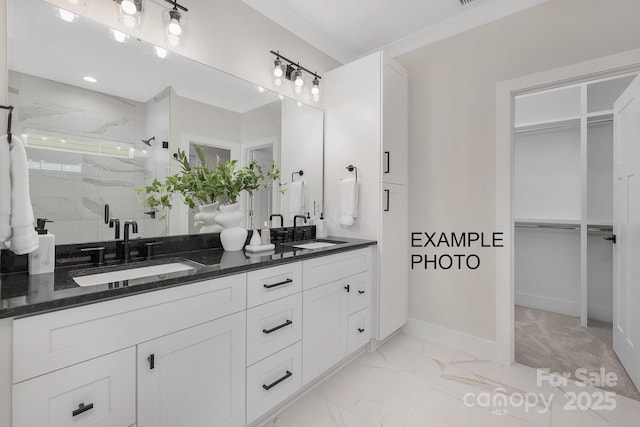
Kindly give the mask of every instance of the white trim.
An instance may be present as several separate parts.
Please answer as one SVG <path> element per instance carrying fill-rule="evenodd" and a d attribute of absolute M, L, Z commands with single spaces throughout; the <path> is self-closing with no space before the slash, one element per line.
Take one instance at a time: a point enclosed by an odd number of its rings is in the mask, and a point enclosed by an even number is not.
<path fill-rule="evenodd" d="M 581 306 L 579 302 L 560 299 L 520 292 L 515 292 L 515 304 L 531 308 L 577 317 L 581 316 Z"/>
<path fill-rule="evenodd" d="M 640 70 L 640 49 L 632 50 L 514 79 L 500 82 L 496 86 L 496 229 L 504 233 L 505 250 L 496 251 L 496 338 L 499 360 L 508 365 L 514 363 L 514 250 L 513 246 L 514 222 L 512 207 L 512 188 L 513 172 L 512 167 L 513 147 L 512 132 L 514 120 L 513 107 L 513 98 L 515 94 L 525 93 L 553 86 L 557 86 Z"/>
<path fill-rule="evenodd" d="M 416 336 L 463 351 L 484 360 L 500 361 L 498 349 L 496 342 L 470 335 L 417 319 L 409 318 L 406 324 L 401 330 L 405 333 Z"/>
<path fill-rule="evenodd" d="M 487 2 L 472 3 L 459 14 L 437 24 L 419 31 L 387 45 L 381 48 L 392 57 L 397 57 L 447 38 L 473 29 L 548 1 L 548 0 L 495 0 L 491 3 Z"/>

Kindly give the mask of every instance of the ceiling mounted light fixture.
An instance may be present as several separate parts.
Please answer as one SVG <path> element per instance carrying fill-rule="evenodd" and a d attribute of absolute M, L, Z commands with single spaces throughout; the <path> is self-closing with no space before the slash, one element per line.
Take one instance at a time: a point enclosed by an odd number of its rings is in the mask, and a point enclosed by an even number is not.
<path fill-rule="evenodd" d="M 163 21 L 165 28 L 165 36 L 168 44 L 173 47 L 179 46 L 183 41 L 186 30 L 186 19 L 184 13 L 180 12 L 188 12 L 187 8 L 177 3 L 177 0 L 165 0 L 169 4 L 173 5 L 172 9 L 165 10 L 163 13 Z"/>
<path fill-rule="evenodd" d="M 305 72 L 313 77 L 312 85 L 310 91 L 314 101 L 318 102 L 320 93 L 319 84 L 321 77 L 316 73 L 311 71 L 297 63 L 290 60 L 280 54 L 279 51 L 271 51 L 269 52 L 277 57 L 274 62 L 273 75 L 275 76 L 274 83 L 277 86 L 281 86 L 283 77 L 294 83 L 294 91 L 298 94 L 302 93 L 306 84 L 305 79 Z"/>
<path fill-rule="evenodd" d="M 142 20 L 142 16 L 144 9 L 144 0 L 114 0 L 118 17 L 118 21 L 127 28 L 139 28 Z"/>

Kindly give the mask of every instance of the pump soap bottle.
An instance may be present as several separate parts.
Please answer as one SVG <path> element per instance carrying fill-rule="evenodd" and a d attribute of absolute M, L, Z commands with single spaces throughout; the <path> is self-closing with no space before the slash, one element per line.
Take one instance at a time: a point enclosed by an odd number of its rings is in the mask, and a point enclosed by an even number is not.
<path fill-rule="evenodd" d="M 48 231 L 45 227 L 47 222 L 54 222 L 49 220 L 38 217 L 36 230 L 39 238 L 39 248 L 28 254 L 28 266 L 29 274 L 33 275 L 53 272 L 55 267 L 55 235 L 48 233 Z"/>

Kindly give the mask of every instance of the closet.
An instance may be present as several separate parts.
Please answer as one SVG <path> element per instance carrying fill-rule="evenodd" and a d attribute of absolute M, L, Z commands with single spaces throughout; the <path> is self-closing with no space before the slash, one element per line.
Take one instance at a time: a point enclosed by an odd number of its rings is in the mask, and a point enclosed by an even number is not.
<path fill-rule="evenodd" d="M 586 327 L 588 318 L 612 323 L 613 287 L 612 233 L 613 227 L 613 104 L 635 76 L 629 74 L 583 82 L 516 96 L 515 101 L 514 145 L 514 202 L 513 211 L 515 224 L 515 303 L 519 305 L 579 317 L 582 325 Z"/>

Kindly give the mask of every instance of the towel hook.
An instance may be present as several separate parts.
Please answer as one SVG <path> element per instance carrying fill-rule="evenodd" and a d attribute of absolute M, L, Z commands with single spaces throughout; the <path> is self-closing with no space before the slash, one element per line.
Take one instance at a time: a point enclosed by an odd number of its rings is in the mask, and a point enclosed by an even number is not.
<path fill-rule="evenodd" d="M 358 180 L 358 176 L 357 167 L 354 166 L 350 164 L 346 168 L 349 172 L 353 172 L 355 169 L 355 173 L 356 183 Z"/>
<path fill-rule="evenodd" d="M 296 175 L 296 174 L 300 176 L 303 176 L 304 173 L 303 170 L 299 170 L 299 171 L 292 172 L 291 182 L 295 181 L 294 180 L 294 175 Z"/>
<path fill-rule="evenodd" d="M 12 106 L 4 106 L 0 105 L 0 108 L 8 110 L 8 116 L 7 133 L 7 137 L 8 143 L 11 143 L 12 139 L 11 127 L 12 123 L 12 114 L 14 107 Z"/>

